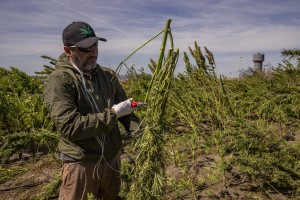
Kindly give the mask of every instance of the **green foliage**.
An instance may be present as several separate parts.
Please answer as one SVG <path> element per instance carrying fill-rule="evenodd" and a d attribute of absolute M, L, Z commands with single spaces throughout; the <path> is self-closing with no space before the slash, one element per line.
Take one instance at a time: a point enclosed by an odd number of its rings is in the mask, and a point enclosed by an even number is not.
<path fill-rule="evenodd" d="M 300 148 L 299 144 L 291 145 L 289 144 L 279 136 L 270 130 L 268 130 L 269 126 L 264 121 L 254 124 L 244 124 L 239 130 L 235 128 L 226 130 L 223 135 L 223 140 L 229 141 L 225 147 L 226 155 L 234 154 L 231 165 L 238 166 L 241 170 L 246 171 L 252 176 L 254 182 L 270 183 L 277 188 L 297 188 L 299 184 L 300 172 L 300 165 L 297 163 L 300 158 Z"/>
<path fill-rule="evenodd" d="M 286 124 L 294 123 L 294 119 L 300 119 L 300 109 L 299 105 L 300 101 L 300 89 L 299 85 L 300 77 L 300 68 L 295 68 L 288 63 L 284 62 L 286 66 L 281 65 L 279 68 L 273 70 L 272 74 L 264 75 L 256 74 L 252 76 L 246 77 L 239 81 L 228 81 L 226 86 L 231 92 L 229 93 L 230 97 L 234 103 L 234 109 L 244 114 L 249 117 L 256 118 L 262 118 L 268 120 L 280 122 Z"/>
<path fill-rule="evenodd" d="M 293 59 L 297 59 L 297 63 L 298 61 L 297 66 L 299 67 L 300 54 L 300 50 L 298 49 L 290 50 L 290 49 L 288 50 L 284 49 L 281 53 L 282 55 L 286 57 L 286 59 L 290 60 Z"/>
<path fill-rule="evenodd" d="M 123 88 L 126 90 L 127 96 L 132 98 L 135 100 L 141 100 L 145 99 L 145 95 L 148 90 L 150 81 L 152 76 L 144 71 L 144 69 L 142 69 L 138 72 L 133 68 L 136 66 L 132 65 L 128 70 L 126 75 L 127 79 L 126 82 L 123 83 Z"/>
<path fill-rule="evenodd" d="M 52 199 L 58 196 L 60 187 L 62 182 L 62 178 L 61 175 L 57 175 L 55 179 L 53 180 L 48 184 L 44 187 L 44 191 L 33 198 L 35 200 L 45 200 Z"/>
<path fill-rule="evenodd" d="M 13 167 L 5 168 L 0 167 L 0 184 L 6 182 L 6 181 L 18 176 L 22 175 L 22 174 L 26 173 L 27 169 L 22 167 L 16 166 L 11 166 Z"/>
<path fill-rule="evenodd" d="M 5 135 L 1 137 L 2 145 L 0 148 L 0 158 L 2 163 L 6 161 L 13 155 L 18 153 L 27 152 L 35 153 L 38 149 L 39 148 L 43 147 L 47 147 L 47 149 L 53 152 L 55 151 L 58 141 L 58 134 L 49 132 L 50 131 L 42 131 L 38 132 L 32 132 L 28 133 L 24 132 Z"/>
<path fill-rule="evenodd" d="M 164 162 L 168 162 L 186 172 L 187 162 L 196 162 L 196 157 L 209 156 L 216 158 L 208 169 L 207 180 L 191 177 L 187 174 L 178 179 L 159 177 L 161 186 L 167 187 L 168 191 L 176 192 L 189 190 L 194 199 L 199 198 L 196 190 L 208 181 L 215 183 L 222 182 L 225 192 L 235 178 L 230 174 L 247 174 L 250 178 L 251 185 L 262 192 L 267 188 L 279 193 L 283 190 L 289 191 L 292 196 L 300 195 L 299 178 L 299 143 L 293 143 L 286 141 L 285 136 L 289 132 L 293 135 L 297 135 L 296 130 L 300 128 L 299 86 L 300 78 L 299 63 L 295 66 L 288 60 L 283 60 L 282 64 L 266 73 L 243 74 L 239 79 L 230 80 L 225 77 L 217 77 L 215 71 L 215 64 L 213 54 L 204 46 L 204 53 L 195 41 L 195 49 L 189 48 L 195 64 L 189 59 L 188 54 L 184 52 L 184 57 L 186 72 L 178 75 L 169 89 L 170 97 L 164 113 L 163 127 L 159 128 L 158 123 L 150 129 L 145 128 L 143 137 L 145 142 L 139 143 L 137 159 L 134 169 L 131 164 L 126 167 L 123 176 L 126 183 L 139 188 L 140 193 L 133 193 L 126 187 L 122 194 L 139 199 L 147 197 L 155 198 L 151 183 L 157 173 L 155 166 L 159 166 L 160 161 L 156 161 L 157 157 L 163 158 L 168 157 Z M 133 77 L 126 86 L 132 94 L 136 94 L 135 98 L 144 97 L 143 93 L 147 87 L 147 82 L 145 74 L 139 74 L 135 72 Z M 163 110 L 151 108 L 153 113 L 142 116 L 148 123 L 155 115 L 154 111 Z M 157 64 L 152 59 L 149 67 L 153 73 L 157 67 Z M 159 150 L 162 145 L 166 151 L 162 154 L 151 154 Z M 168 135 L 167 131 L 175 135 L 166 140 L 161 134 Z M 155 92 L 148 96 L 158 98 L 154 95 L 161 94 L 157 88 Z M 288 59 L 294 58 L 298 59 L 299 55 L 297 53 Z M 149 167 L 153 160 L 157 164 Z M 166 163 L 157 168 L 164 169 Z M 140 177 L 152 176 L 147 180 Z M 154 137 L 153 133 L 158 133 L 158 137 Z M 179 151 L 184 147 L 187 151 Z M 179 133 L 179 126 L 183 127 Z M 149 155 L 157 155 L 153 158 Z M 152 145 L 149 149 L 147 145 Z M 140 194 L 144 191 L 144 196 Z"/>
<path fill-rule="evenodd" d="M 43 55 L 43 56 L 40 57 L 46 60 L 48 60 L 48 61 L 50 65 L 45 65 L 43 66 L 43 70 L 39 72 L 35 72 L 41 80 L 45 80 L 48 76 L 49 75 L 54 71 L 56 62 L 57 62 L 57 60 L 48 56 Z"/>
<path fill-rule="evenodd" d="M 0 89 L 0 107 L 1 111 L 0 116 L 0 128 L 1 132 L 8 133 L 24 131 L 30 131 L 38 129 L 51 129 L 53 126 L 53 124 L 47 116 L 45 108 L 43 104 L 42 96 L 42 92 L 43 84 L 39 78 L 26 75 L 25 73 L 15 68 L 11 67 L 9 71 L 8 69 L 0 68 Z"/>
<path fill-rule="evenodd" d="M 141 136 L 137 141 L 134 148 L 139 152 L 135 161 L 134 172 L 129 193 L 126 199 L 161 199 L 163 194 L 165 174 L 164 172 L 165 168 L 163 156 L 163 147 L 164 141 L 162 136 L 164 127 L 164 116 L 168 99 L 169 90 L 173 79 L 173 75 L 177 62 L 179 50 L 174 51 L 172 46 L 166 58 L 164 63 L 162 59 L 165 53 L 164 51 L 166 43 L 167 36 L 171 34 L 170 29 L 170 24 L 171 20 L 168 20 L 165 28 L 165 34 L 163 38 L 161 52 L 157 65 L 156 63 L 152 66 L 155 70 L 149 85 L 149 88 L 144 101 L 148 103 L 147 112 L 147 117 L 145 120 L 145 127 Z"/>
<path fill-rule="evenodd" d="M 100 200 L 96 198 L 92 193 L 88 193 L 87 198 L 87 200 Z"/>

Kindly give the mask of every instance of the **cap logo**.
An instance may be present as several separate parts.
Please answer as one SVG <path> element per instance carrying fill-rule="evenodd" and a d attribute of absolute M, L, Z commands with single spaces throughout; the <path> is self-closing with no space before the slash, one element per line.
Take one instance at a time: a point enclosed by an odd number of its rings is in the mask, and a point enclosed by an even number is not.
<path fill-rule="evenodd" d="M 92 31 L 88 25 L 87 28 L 83 25 L 83 28 L 79 30 L 81 30 L 81 35 L 85 35 L 83 36 L 87 37 L 89 36 L 92 35 Z"/>

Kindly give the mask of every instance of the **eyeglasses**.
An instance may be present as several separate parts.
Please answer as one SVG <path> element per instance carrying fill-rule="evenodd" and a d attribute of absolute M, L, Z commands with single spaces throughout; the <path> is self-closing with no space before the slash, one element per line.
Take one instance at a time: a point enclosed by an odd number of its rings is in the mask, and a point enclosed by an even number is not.
<path fill-rule="evenodd" d="M 82 52 L 89 53 L 95 48 L 98 48 L 98 43 L 96 42 L 95 44 L 87 48 L 85 48 L 74 46 L 69 46 L 72 48 L 76 48 L 80 51 Z"/>

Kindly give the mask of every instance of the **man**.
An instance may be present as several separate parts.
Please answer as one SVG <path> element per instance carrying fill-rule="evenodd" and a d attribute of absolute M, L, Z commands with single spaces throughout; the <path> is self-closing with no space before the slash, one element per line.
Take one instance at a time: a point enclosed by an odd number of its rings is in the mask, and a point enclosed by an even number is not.
<path fill-rule="evenodd" d="M 44 97 L 45 104 L 50 112 L 51 117 L 54 121 L 57 129 L 61 134 L 58 146 L 59 153 L 59 157 L 63 162 L 62 179 L 62 183 L 59 195 L 59 199 L 86 199 L 89 193 L 98 199 L 112 200 L 117 198 L 120 188 L 120 159 L 121 137 L 117 122 L 120 121 L 128 132 L 132 132 L 137 130 L 139 126 L 139 120 L 133 113 L 134 109 L 112 70 L 101 66 L 96 63 L 98 54 L 98 41 L 106 41 L 106 39 L 96 36 L 93 29 L 86 23 L 82 22 L 73 22 L 64 29 L 62 36 L 64 47 L 64 52 L 58 59 L 55 70 L 48 78 L 45 84 Z"/>

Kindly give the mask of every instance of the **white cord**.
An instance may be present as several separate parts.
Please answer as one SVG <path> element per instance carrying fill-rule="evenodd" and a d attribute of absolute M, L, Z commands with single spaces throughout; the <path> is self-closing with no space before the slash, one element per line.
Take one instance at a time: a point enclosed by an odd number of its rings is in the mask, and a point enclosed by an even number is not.
<path fill-rule="evenodd" d="M 102 137 L 103 137 L 101 141 L 97 135 L 95 138 L 99 145 L 100 145 L 101 151 L 101 155 L 94 168 L 93 173 L 93 178 L 95 178 L 95 170 L 97 170 L 97 175 L 98 179 L 100 179 L 99 174 L 99 168 L 101 164 L 102 158 L 108 166 L 113 170 L 120 173 L 121 172 L 117 170 L 112 167 L 106 160 L 104 156 L 104 148 L 105 138 L 105 134 L 103 134 Z M 94 106 L 99 114 L 100 112 L 100 111 L 93 97 L 88 90 L 86 86 L 86 84 L 85 79 L 81 70 L 71 61 L 71 63 L 75 69 L 79 72 L 82 79 L 84 90 L 84 95 L 89 102 L 92 106 L 94 109 Z M 102 141 L 103 139 L 103 143 Z"/>
<path fill-rule="evenodd" d="M 105 139 L 105 135 L 102 135 L 103 139 L 103 144 L 101 141 L 98 136 L 97 138 L 96 136 L 96 139 L 99 144 L 101 148 L 101 154 L 100 158 L 97 162 L 94 168 L 93 173 L 93 179 L 95 175 L 95 170 L 97 170 L 97 175 L 98 179 L 100 179 L 99 174 L 99 166 L 100 168 L 102 157 L 105 161 L 104 156 L 104 147 Z"/>
<path fill-rule="evenodd" d="M 143 119 L 139 124 L 138 128 L 133 132 L 130 134 L 133 135 L 140 130 L 140 128 L 142 124 L 142 122 L 146 119 Z"/>

